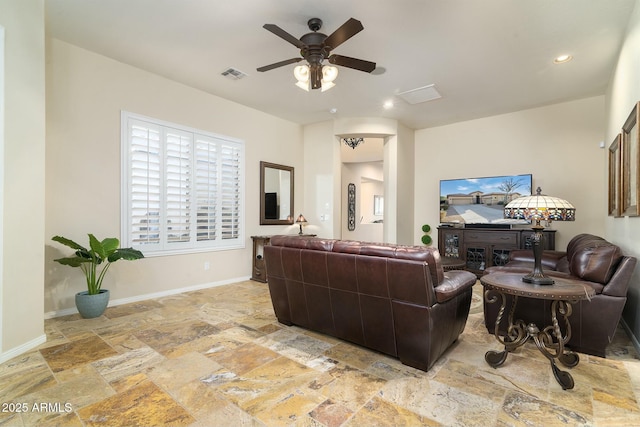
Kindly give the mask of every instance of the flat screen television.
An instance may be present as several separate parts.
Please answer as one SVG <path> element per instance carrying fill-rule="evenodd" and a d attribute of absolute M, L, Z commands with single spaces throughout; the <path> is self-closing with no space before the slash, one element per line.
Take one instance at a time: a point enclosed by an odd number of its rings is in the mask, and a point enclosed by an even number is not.
<path fill-rule="evenodd" d="M 530 224 L 530 220 L 504 219 L 504 207 L 507 203 L 515 198 L 532 194 L 532 174 L 523 174 L 474 178 L 452 179 L 440 180 L 440 223 L 445 224 L 456 224 L 500 227 L 521 224 Z"/>

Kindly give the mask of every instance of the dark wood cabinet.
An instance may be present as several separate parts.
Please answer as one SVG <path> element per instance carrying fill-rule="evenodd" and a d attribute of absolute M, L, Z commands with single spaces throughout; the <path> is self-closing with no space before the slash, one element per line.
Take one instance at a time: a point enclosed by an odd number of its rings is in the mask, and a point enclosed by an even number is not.
<path fill-rule="evenodd" d="M 264 246 L 265 246 L 270 244 L 271 235 L 265 235 L 261 236 L 251 236 L 253 242 L 252 265 L 252 269 L 251 280 L 267 283 L 267 276 L 266 267 L 264 259 Z M 310 237 L 315 237 L 315 234 L 303 234 L 299 236 Z"/>
<path fill-rule="evenodd" d="M 264 246 L 269 244 L 271 236 L 251 236 L 253 243 L 252 273 L 251 278 L 253 280 L 265 283 L 267 282 L 266 269 L 264 258 L 264 254 L 263 250 Z"/>
<path fill-rule="evenodd" d="M 466 269 L 481 277 L 485 269 L 491 266 L 503 265 L 508 262 L 510 251 L 517 249 L 532 249 L 532 239 L 533 231 L 526 229 L 500 229 L 466 228 L 438 227 L 438 249 L 443 258 L 452 258 L 464 261 Z M 555 250 L 555 230 L 544 230 L 543 250 Z"/>

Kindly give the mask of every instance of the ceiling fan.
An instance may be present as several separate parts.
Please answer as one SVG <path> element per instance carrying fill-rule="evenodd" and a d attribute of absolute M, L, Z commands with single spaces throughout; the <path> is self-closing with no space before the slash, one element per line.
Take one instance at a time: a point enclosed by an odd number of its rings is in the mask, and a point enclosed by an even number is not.
<path fill-rule="evenodd" d="M 322 63 L 325 59 L 331 64 L 371 73 L 376 67 L 376 63 L 346 56 L 331 54 L 331 51 L 364 29 L 362 23 L 354 18 L 349 19 L 329 36 L 317 31 L 323 26 L 320 18 L 311 18 L 307 24 L 311 32 L 304 35 L 298 39 L 274 24 L 264 24 L 264 28 L 300 49 L 300 56 L 257 68 L 257 71 L 262 72 L 301 61 L 306 60 L 308 64 L 308 69 L 312 89 L 322 88 L 323 73 Z M 326 66 L 324 72 L 331 71 Z M 338 70 L 332 67 L 335 71 L 333 79 Z"/>

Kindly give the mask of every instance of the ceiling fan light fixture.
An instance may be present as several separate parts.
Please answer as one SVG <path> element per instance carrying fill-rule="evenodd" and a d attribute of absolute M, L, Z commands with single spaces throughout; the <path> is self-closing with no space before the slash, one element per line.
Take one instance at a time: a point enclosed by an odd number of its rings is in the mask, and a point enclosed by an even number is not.
<path fill-rule="evenodd" d="M 338 74 L 338 68 L 334 66 L 330 65 L 325 65 L 322 69 L 323 78 L 322 81 L 327 83 L 332 82 L 335 80 Z"/>
<path fill-rule="evenodd" d="M 294 77 L 299 81 L 297 82 L 302 82 L 304 83 L 309 81 L 310 72 L 309 69 L 308 65 L 299 65 L 294 68 Z"/>
<path fill-rule="evenodd" d="M 370 73 L 376 69 L 376 63 L 355 58 L 335 54 L 331 51 L 364 29 L 363 25 L 359 20 L 351 18 L 329 35 L 318 32 L 322 26 L 322 20 L 318 18 L 313 18 L 306 22 L 312 32 L 305 34 L 299 39 L 274 24 L 264 24 L 263 28 L 293 45 L 299 49 L 299 55 L 295 57 L 257 68 L 257 71 L 262 72 L 306 60 L 306 64 L 294 67 L 294 75 L 299 83 L 295 84 L 307 91 L 311 89 L 319 89 L 325 91 L 335 86 L 334 82 L 338 74 L 338 69 L 336 65 Z M 327 60 L 329 64 L 323 66 L 323 60 Z"/>
<path fill-rule="evenodd" d="M 305 63 L 304 65 L 299 65 L 294 68 L 294 76 L 297 80 L 296 86 L 306 91 L 310 90 L 311 67 Z M 335 80 L 338 74 L 338 70 L 336 66 L 327 65 L 322 67 L 321 70 L 322 74 L 320 83 L 322 92 L 330 89 L 335 86 L 334 80 Z"/>
<path fill-rule="evenodd" d="M 336 85 L 332 82 L 328 82 L 324 80 L 322 80 L 321 85 L 321 92 L 323 92 L 332 88 Z"/>
<path fill-rule="evenodd" d="M 294 68 L 294 76 L 297 80 L 296 86 L 306 91 L 309 91 L 309 86 L 310 70 L 308 65 L 299 65 Z"/>
<path fill-rule="evenodd" d="M 298 81 L 296 84 L 296 86 L 308 92 L 309 90 L 309 84 L 308 80 L 307 82 L 302 81 Z"/>
<path fill-rule="evenodd" d="M 330 65 L 326 65 L 322 67 L 322 71 L 321 90 L 323 92 L 330 89 L 335 86 L 334 80 L 335 80 L 338 74 L 338 70 L 337 67 Z"/>

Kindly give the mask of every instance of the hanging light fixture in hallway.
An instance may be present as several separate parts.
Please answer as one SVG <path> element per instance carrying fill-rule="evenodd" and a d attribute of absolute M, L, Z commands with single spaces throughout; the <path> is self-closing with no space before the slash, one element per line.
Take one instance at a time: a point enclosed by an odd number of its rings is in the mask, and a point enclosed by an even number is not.
<path fill-rule="evenodd" d="M 364 138 L 343 138 L 344 143 L 351 148 L 354 149 L 360 144 L 364 142 Z"/>

